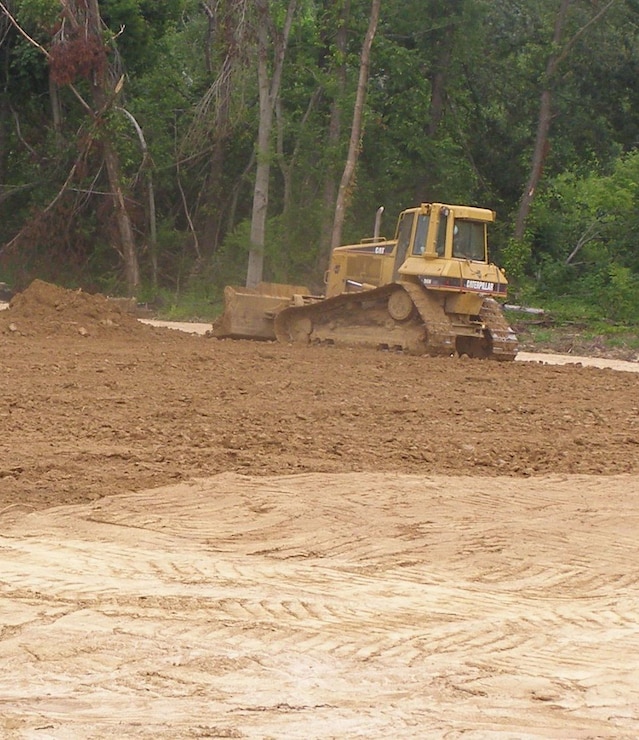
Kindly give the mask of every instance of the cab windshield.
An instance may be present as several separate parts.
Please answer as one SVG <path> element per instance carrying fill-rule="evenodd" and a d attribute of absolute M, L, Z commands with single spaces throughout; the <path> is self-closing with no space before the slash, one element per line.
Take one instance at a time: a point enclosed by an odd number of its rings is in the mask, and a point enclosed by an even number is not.
<path fill-rule="evenodd" d="M 485 261 L 485 224 L 481 222 L 456 219 L 453 229 L 453 257 L 478 261 Z"/>

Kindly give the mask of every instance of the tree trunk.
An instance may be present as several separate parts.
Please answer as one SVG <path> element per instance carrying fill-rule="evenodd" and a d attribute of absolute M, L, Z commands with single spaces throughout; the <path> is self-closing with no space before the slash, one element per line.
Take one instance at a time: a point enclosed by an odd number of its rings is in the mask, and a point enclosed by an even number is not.
<path fill-rule="evenodd" d="M 7 162 L 9 154 L 8 137 L 7 132 L 10 115 L 10 109 L 8 95 L 0 94 L 0 183 L 4 183 L 8 182 L 7 171 Z"/>
<path fill-rule="evenodd" d="M 121 183 L 122 179 L 120 171 L 119 156 L 109 141 L 105 141 L 103 146 L 105 163 L 107 170 L 120 240 L 121 254 L 124 263 L 127 292 L 130 297 L 134 297 L 140 282 L 139 269 L 136 246 L 132 227 Z"/>
<path fill-rule="evenodd" d="M 148 227 L 149 231 L 148 248 L 152 270 L 152 283 L 155 289 L 158 285 L 157 234 L 157 220 L 156 215 L 155 192 L 153 180 L 153 168 L 146 141 L 143 130 L 133 115 L 126 109 L 118 106 L 118 110 L 122 112 L 129 120 L 132 124 L 137 134 L 142 154 L 142 164 L 141 169 L 145 170 L 147 175 Z"/>
<path fill-rule="evenodd" d="M 62 111 L 59 93 L 59 89 L 56 83 L 51 79 L 51 75 L 49 75 L 49 95 L 54 133 L 57 146 L 60 150 L 64 145 L 64 141 L 62 135 Z"/>
<path fill-rule="evenodd" d="M 521 198 L 516 220 L 514 236 L 517 241 L 523 240 L 526 222 L 534 197 L 536 188 L 543 172 L 543 167 L 548 148 L 548 138 L 552 115 L 552 93 L 550 89 L 543 89 L 541 96 L 537 130 L 529 177 L 524 191 Z"/>
<path fill-rule="evenodd" d="M 11 116 L 11 107 L 9 97 L 7 93 L 7 83 L 10 73 L 11 42 L 7 39 L 9 29 L 11 24 L 6 14 L 0 14 L 0 36 L 3 40 L 2 48 L 0 48 L 0 80 L 2 80 L 2 87 L 0 91 L 0 184 L 9 182 L 8 173 L 8 163 L 10 154 L 9 137 L 9 124 Z M 0 189 L 0 196 L 5 194 L 4 184 Z"/>
<path fill-rule="evenodd" d="M 577 39 L 583 35 L 589 27 L 598 21 L 607 11 L 614 4 L 615 0 L 611 0 L 603 7 L 561 47 L 567 14 L 572 0 L 561 0 L 555 21 L 552 43 L 552 51 L 547 60 L 544 78 L 544 87 L 541 94 L 537 129 L 529 176 L 525 188 L 521 197 L 515 224 L 514 238 L 519 241 L 523 239 L 527 219 L 530 212 L 536 189 L 541 178 L 545 159 L 549 150 L 549 135 L 552 118 L 552 89 L 558 67 L 567 55 Z"/>
<path fill-rule="evenodd" d="M 281 79 L 285 54 L 297 0 L 290 0 L 280 42 L 274 44 L 274 58 L 272 77 L 269 81 L 268 68 L 269 36 L 269 0 L 256 0 L 258 29 L 257 39 L 259 107 L 259 119 L 257 149 L 257 163 L 253 199 L 250 238 L 250 247 L 246 283 L 246 287 L 255 287 L 262 279 L 263 273 L 265 237 L 268 206 L 271 154 L 271 138 L 275 105 L 280 91 Z"/>
<path fill-rule="evenodd" d="M 140 283 L 139 264 L 136 244 L 131 220 L 126 203 L 123 188 L 119 154 L 111 142 L 106 138 L 103 143 L 103 151 L 116 220 L 117 230 L 119 238 L 119 252 L 123 260 L 125 278 L 127 289 L 127 295 L 131 297 L 135 296 Z"/>
<path fill-rule="evenodd" d="M 353 115 L 349 147 L 346 161 L 337 196 L 331 240 L 331 249 L 339 246 L 342 239 L 342 232 L 346 209 L 350 196 L 361 143 L 363 110 L 365 102 L 370 62 L 370 54 L 378 22 L 381 0 L 372 0 L 369 24 L 362 48 L 360 59 L 360 69 Z"/>
<path fill-rule="evenodd" d="M 545 71 L 544 86 L 541 95 L 536 136 L 530 171 L 527 183 L 521 198 L 516 220 L 514 236 L 516 240 L 521 241 L 524 234 L 526 222 L 543 169 L 544 162 L 548 149 L 548 138 L 552 114 L 552 92 L 551 88 L 560 57 L 558 49 L 560 44 L 567 14 L 571 0 L 561 0 L 559 10 L 556 17 L 552 43 L 553 51 L 548 58 Z"/>
<path fill-rule="evenodd" d="M 257 147 L 257 162 L 253 198 L 250 237 L 250 247 L 246 283 L 247 287 L 254 287 L 262 280 L 263 272 L 265 237 L 268 204 L 270 169 L 270 143 L 274 109 L 270 96 L 270 85 L 268 75 L 268 34 L 266 20 L 267 8 L 264 0 L 258 0 L 256 4 L 260 12 L 258 35 L 258 80 L 259 102 L 259 121 Z"/>
<path fill-rule="evenodd" d="M 341 106 L 347 82 L 346 56 L 348 39 L 348 25 L 350 14 L 350 0 L 346 0 L 343 4 L 339 16 L 338 28 L 335 39 L 336 57 L 339 61 L 336 72 L 337 89 L 330 106 L 330 114 L 327 141 L 328 163 L 325 169 L 322 203 L 322 221 L 320 229 L 320 241 L 318 255 L 319 262 L 318 267 L 323 266 L 330 252 L 334 217 L 334 209 L 336 201 L 338 184 L 337 177 L 337 169 L 334 162 L 338 151 L 341 137 Z"/>

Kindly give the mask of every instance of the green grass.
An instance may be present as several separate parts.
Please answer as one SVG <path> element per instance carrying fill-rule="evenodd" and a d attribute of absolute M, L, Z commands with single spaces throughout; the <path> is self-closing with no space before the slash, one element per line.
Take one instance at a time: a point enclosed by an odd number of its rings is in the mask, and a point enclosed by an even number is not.
<path fill-rule="evenodd" d="M 518 336 L 522 349 L 529 351 L 544 351 L 584 355 L 607 356 L 633 360 L 639 355 L 639 319 L 635 322 L 615 322 L 604 317 L 600 308 L 596 307 L 575 299 L 535 301 L 533 305 L 544 310 L 544 315 L 532 315 L 510 311 L 506 312 L 507 318 Z"/>
<path fill-rule="evenodd" d="M 162 289 L 154 291 L 150 288 L 143 288 L 138 297 L 138 303 L 152 311 L 155 317 L 162 320 L 204 322 L 211 321 L 221 313 L 223 306 L 223 297 L 221 293 L 213 290 L 208 286 L 204 285 L 181 291 L 171 291 L 167 289 Z"/>

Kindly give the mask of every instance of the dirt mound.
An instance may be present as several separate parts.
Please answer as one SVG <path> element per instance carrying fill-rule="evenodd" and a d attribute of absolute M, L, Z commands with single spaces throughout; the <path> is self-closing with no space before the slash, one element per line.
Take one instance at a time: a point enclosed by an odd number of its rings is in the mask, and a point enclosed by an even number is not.
<path fill-rule="evenodd" d="M 139 333 L 147 336 L 151 328 L 140 324 L 125 304 L 98 294 L 92 294 L 77 290 L 68 290 L 40 280 L 36 280 L 24 291 L 11 298 L 9 309 L 0 313 L 0 332 L 20 336 L 41 336 L 79 334 L 83 336 L 103 336 L 114 332 Z"/>

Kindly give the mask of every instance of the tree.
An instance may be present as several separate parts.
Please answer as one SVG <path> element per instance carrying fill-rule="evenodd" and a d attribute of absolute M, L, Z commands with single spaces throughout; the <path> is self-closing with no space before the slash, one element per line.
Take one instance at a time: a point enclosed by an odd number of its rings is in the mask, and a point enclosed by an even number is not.
<path fill-rule="evenodd" d="M 275 109 L 279 95 L 286 49 L 296 7 L 296 0 L 289 0 L 282 32 L 276 32 L 270 12 L 268 0 L 256 0 L 255 4 L 257 12 L 257 67 L 259 102 L 259 119 L 257 141 L 257 158 L 251 222 L 250 247 L 246 283 L 247 287 L 254 287 L 262 280 L 263 270 L 266 223 L 268 208 L 273 118 Z M 269 76 L 269 52 L 273 50 L 272 71 Z"/>
<path fill-rule="evenodd" d="M 132 297 L 136 293 L 140 280 L 138 258 L 133 229 L 127 206 L 119 155 L 106 123 L 106 116 L 111 113 L 121 91 L 124 77 L 119 74 L 115 65 L 109 62 L 103 36 L 105 29 L 97 0 L 60 0 L 63 20 L 52 45 L 50 61 L 55 81 L 59 84 L 71 84 L 79 75 L 87 80 L 94 104 L 92 108 L 82 101 L 96 128 L 102 128 L 101 142 L 119 238 L 118 248 L 124 263 L 127 291 Z"/>
<path fill-rule="evenodd" d="M 341 138 L 342 120 L 342 101 L 346 87 L 347 70 L 346 65 L 348 34 L 348 24 L 351 8 L 351 0 L 345 0 L 337 6 L 336 32 L 333 25 L 328 29 L 322 29 L 326 36 L 335 33 L 334 52 L 327 54 L 330 60 L 330 66 L 335 68 L 328 71 L 335 75 L 335 91 L 331 97 L 329 118 L 325 149 L 328 153 L 328 161 L 325 166 L 322 199 L 322 218 L 318 256 L 322 263 L 319 267 L 323 267 L 323 263 L 331 249 L 333 225 L 337 195 L 338 178 L 336 172 L 335 161 Z M 327 49 L 331 47 L 330 39 L 326 38 L 325 43 Z"/>
<path fill-rule="evenodd" d="M 639 11 L 638 1 L 538 0 L 386 0 L 378 21 L 367 67 L 361 61 L 373 0 L 98 0 L 0 0 L 0 278 L 22 286 L 35 277 L 114 292 L 136 283 L 135 272 L 124 265 L 137 259 L 143 289 L 157 276 L 158 290 L 203 289 L 213 301 L 219 286 L 249 278 L 246 257 L 250 250 L 250 282 L 268 279 L 307 284 L 319 292 L 334 226 L 342 229 L 334 244 L 357 238 L 371 225 L 373 209 L 382 203 L 391 215 L 418 199 L 476 203 L 496 209 L 500 217 L 491 237 L 495 260 L 502 260 L 526 191 L 542 202 L 560 172 L 579 178 L 610 176 L 617 157 L 635 150 L 639 128 L 639 53 L 635 37 Z M 529 276 L 548 265 L 568 263 L 566 270 L 575 276 L 594 255 L 601 256 L 612 242 L 612 227 L 605 229 L 606 242 L 594 240 L 587 220 L 564 239 L 565 252 L 546 250 L 549 220 L 540 236 L 534 206 L 525 228 Z M 622 246 L 619 232 L 620 267 L 636 273 L 637 263 Z M 576 195 L 563 189 L 565 213 Z M 31 40 L 21 34 L 4 10 L 9 10 Z M 157 262 L 155 256 L 154 210 L 157 214 Z"/>
<path fill-rule="evenodd" d="M 381 0 L 372 0 L 368 27 L 362 48 L 360 59 L 360 66 L 356 97 L 354 106 L 348 152 L 338 192 L 331 241 L 331 245 L 333 249 L 341 243 L 345 212 L 353 182 L 361 143 L 362 129 L 362 122 L 369 72 L 371 48 L 376 32 L 379 16 Z"/>
<path fill-rule="evenodd" d="M 57 87 L 67 85 L 92 119 L 92 132 L 85 140 L 89 147 L 100 141 L 108 178 L 119 238 L 117 246 L 124 262 L 127 288 L 130 295 L 134 294 L 139 284 L 139 269 L 132 224 L 127 208 L 118 152 L 112 140 L 106 120 L 112 110 L 122 89 L 123 77 L 118 73 L 115 65 L 109 63 L 104 35 L 106 29 L 102 21 L 97 0 L 60 0 L 60 14 L 49 52 L 25 32 L 3 4 L 2 9 L 26 39 L 46 56 L 50 70 L 49 90 L 52 96 L 54 129 L 60 135 L 60 115 L 57 97 Z M 81 152 L 61 190 L 48 208 L 59 199 L 76 174 L 80 160 L 85 159 L 86 151 Z M 93 100 L 93 106 L 88 104 L 74 84 L 79 79 L 86 80 Z"/>
<path fill-rule="evenodd" d="M 576 31 L 570 39 L 564 42 L 564 36 L 568 12 L 573 0 L 561 0 L 556 14 L 550 54 L 547 59 L 543 80 L 543 87 L 541 92 L 536 133 L 529 175 L 520 202 L 515 223 L 514 237 L 517 242 L 523 239 L 526 222 L 538 183 L 542 175 L 544 162 L 547 154 L 549 134 L 552 117 L 552 107 L 553 89 L 560 66 L 566 58 L 578 39 L 609 10 L 616 0 L 610 0 L 595 15 Z"/>
<path fill-rule="evenodd" d="M 223 213 L 226 200 L 224 189 L 226 163 L 229 149 L 229 140 L 233 132 L 232 110 L 234 89 L 238 86 L 238 79 L 246 62 L 246 53 L 248 30 L 247 18 L 249 9 L 247 1 L 227 0 L 207 0 L 201 4 L 207 16 L 207 33 L 205 47 L 205 64 L 207 77 L 213 75 L 213 80 L 196 106 L 193 124 L 186 138 L 184 150 L 201 141 L 210 141 L 210 154 L 208 174 L 202 194 L 202 255 L 210 256 L 216 252 L 223 230 Z"/>

